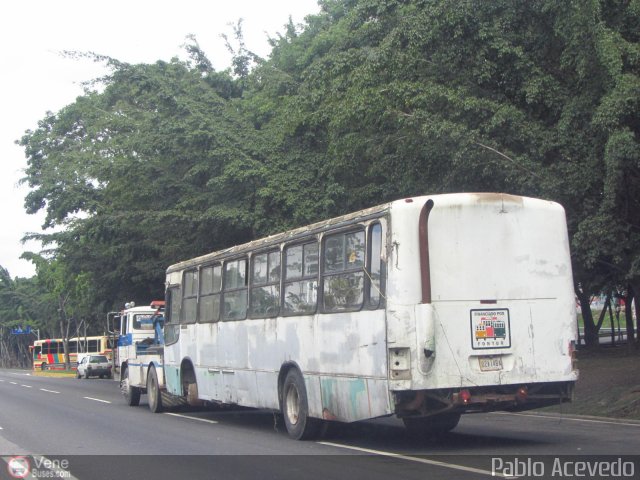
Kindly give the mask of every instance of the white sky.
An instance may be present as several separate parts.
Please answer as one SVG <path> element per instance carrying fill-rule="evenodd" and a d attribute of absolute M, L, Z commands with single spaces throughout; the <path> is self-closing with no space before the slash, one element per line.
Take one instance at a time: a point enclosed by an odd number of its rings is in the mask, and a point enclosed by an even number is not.
<path fill-rule="evenodd" d="M 32 263 L 18 259 L 23 251 L 40 251 L 40 244 L 33 242 L 22 245 L 20 239 L 28 232 L 41 232 L 44 215 L 26 215 L 23 204 L 29 189 L 17 185 L 26 165 L 23 149 L 14 144 L 28 128 L 34 130 L 47 111 L 56 112 L 82 94 L 81 82 L 100 76 L 104 71 L 93 62 L 65 59 L 58 54 L 63 51 L 91 51 L 131 63 L 152 63 L 181 55 L 186 36 L 192 33 L 217 70 L 229 67 L 230 58 L 220 34 L 232 35 L 231 24 L 242 18 L 246 48 L 266 57 L 270 51 L 267 38 L 283 31 L 290 15 L 296 24 L 303 22 L 306 15 L 319 12 L 316 0 L 115 0 L 99 3 L 94 0 L 11 0 L 0 3 L 0 107 L 0 206 L 2 218 L 0 233 L 0 265 L 6 268 L 12 276 L 30 277 L 35 273 Z"/>

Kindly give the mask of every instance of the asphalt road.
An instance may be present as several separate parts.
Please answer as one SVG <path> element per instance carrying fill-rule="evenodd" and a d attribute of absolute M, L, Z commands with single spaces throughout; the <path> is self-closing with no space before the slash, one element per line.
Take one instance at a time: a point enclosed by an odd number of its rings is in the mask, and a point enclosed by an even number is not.
<path fill-rule="evenodd" d="M 547 414 L 481 414 L 465 416 L 454 431 L 439 438 L 418 439 L 410 436 L 396 419 L 381 419 L 333 428 L 324 439 L 299 443 L 288 438 L 280 417 L 270 412 L 245 409 L 191 410 L 153 414 L 148 409 L 143 395 L 140 407 L 128 407 L 121 398 L 117 383 L 111 380 L 38 377 L 24 371 L 0 369 L 0 478 L 16 478 L 16 456 L 23 455 L 30 461 L 31 478 L 124 479 L 206 478 L 235 479 L 273 478 L 372 479 L 461 479 L 490 478 L 494 472 L 512 478 L 518 473 L 545 474 L 542 478 L 556 478 L 551 474 L 559 461 L 570 466 L 563 473 L 576 473 L 575 460 L 634 469 L 632 478 L 640 478 L 640 459 L 634 457 L 640 450 L 640 423 Z M 605 475 L 600 478 L 619 478 Z"/>

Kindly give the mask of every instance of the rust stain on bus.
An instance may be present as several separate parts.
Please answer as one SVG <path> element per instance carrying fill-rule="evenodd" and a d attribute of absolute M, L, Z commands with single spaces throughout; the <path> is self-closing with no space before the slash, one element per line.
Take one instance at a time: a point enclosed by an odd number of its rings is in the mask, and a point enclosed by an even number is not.
<path fill-rule="evenodd" d="M 430 267 L 429 256 L 428 233 L 428 216 L 434 205 L 433 200 L 429 199 L 422 208 L 419 218 L 419 237 L 420 259 L 420 264 L 422 291 L 422 303 L 431 303 L 431 290 Z"/>

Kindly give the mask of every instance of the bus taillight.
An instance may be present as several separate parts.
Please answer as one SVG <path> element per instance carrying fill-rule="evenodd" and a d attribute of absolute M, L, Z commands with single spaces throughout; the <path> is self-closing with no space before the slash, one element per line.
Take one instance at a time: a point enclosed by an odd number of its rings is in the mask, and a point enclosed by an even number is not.
<path fill-rule="evenodd" d="M 527 400 L 528 394 L 528 390 L 526 386 L 523 386 L 519 387 L 516 393 L 516 400 L 519 402 L 524 402 Z"/>
<path fill-rule="evenodd" d="M 470 402 L 471 398 L 471 394 L 469 390 L 465 389 L 459 392 L 457 396 L 458 402 L 459 402 L 466 405 Z"/>

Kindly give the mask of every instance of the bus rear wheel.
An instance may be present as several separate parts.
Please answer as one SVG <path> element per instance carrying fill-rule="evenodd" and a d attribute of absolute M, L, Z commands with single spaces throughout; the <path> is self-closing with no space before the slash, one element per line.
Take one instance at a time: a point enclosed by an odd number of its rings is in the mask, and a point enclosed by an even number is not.
<path fill-rule="evenodd" d="M 282 409 L 286 428 L 290 437 L 297 440 L 305 440 L 312 439 L 318 436 L 320 432 L 322 421 L 318 419 L 309 417 L 308 412 L 308 402 L 305 384 L 302 375 L 298 370 L 294 368 L 287 373 L 283 386 Z"/>
<path fill-rule="evenodd" d="M 147 394 L 149 407 L 151 412 L 155 413 L 159 413 L 163 411 L 162 399 L 160 390 L 158 382 L 157 373 L 155 367 L 151 366 L 149 370 L 147 381 Z"/>
<path fill-rule="evenodd" d="M 121 392 L 125 398 L 127 405 L 132 406 L 138 406 L 139 404 L 141 392 L 139 388 L 131 386 L 129 381 L 128 374 L 128 368 L 125 367 L 122 374 L 120 385 Z"/>

